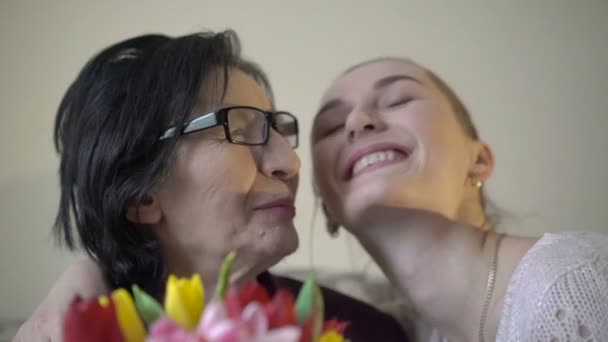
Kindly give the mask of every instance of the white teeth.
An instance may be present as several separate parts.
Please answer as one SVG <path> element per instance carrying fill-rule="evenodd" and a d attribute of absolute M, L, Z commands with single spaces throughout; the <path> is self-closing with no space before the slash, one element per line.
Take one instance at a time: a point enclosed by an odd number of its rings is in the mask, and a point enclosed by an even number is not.
<path fill-rule="evenodd" d="M 354 164 L 353 169 L 353 173 L 352 171 L 353 176 L 365 168 L 378 162 L 385 161 L 391 161 L 397 159 L 397 154 L 392 150 L 385 151 L 380 151 L 371 153 L 361 158 Z"/>

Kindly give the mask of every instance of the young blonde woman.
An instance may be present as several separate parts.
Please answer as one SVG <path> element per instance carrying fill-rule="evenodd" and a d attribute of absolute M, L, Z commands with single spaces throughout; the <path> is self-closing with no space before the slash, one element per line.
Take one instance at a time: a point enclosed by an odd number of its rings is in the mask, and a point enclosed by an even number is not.
<path fill-rule="evenodd" d="M 494 157 L 490 146 L 481 140 L 465 107 L 452 90 L 438 77 L 420 65 L 404 59 L 381 58 L 356 65 L 340 75 L 324 94 L 311 134 L 315 181 L 328 221 L 328 228 L 332 233 L 341 226 L 353 234 L 378 264 L 401 294 L 409 299 L 420 318 L 430 329 L 421 339 L 439 341 L 608 341 L 608 240 L 602 235 L 582 232 L 574 233 L 547 234 L 538 240 L 496 233 L 487 213 L 482 188 L 494 171 Z"/>

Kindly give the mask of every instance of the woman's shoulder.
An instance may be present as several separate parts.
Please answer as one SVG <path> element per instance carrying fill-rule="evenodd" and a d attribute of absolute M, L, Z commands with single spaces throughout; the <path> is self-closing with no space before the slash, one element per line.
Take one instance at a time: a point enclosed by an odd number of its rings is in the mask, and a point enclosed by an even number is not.
<path fill-rule="evenodd" d="M 541 280 L 548 285 L 552 283 L 557 279 L 567 274 L 585 267 L 601 268 L 608 263 L 608 236 L 594 232 L 586 232 L 580 231 L 578 232 L 548 233 L 543 235 L 526 254 L 522 259 L 515 272 L 513 277 L 524 277 L 529 280 L 536 279 Z"/>
<path fill-rule="evenodd" d="M 505 340 L 512 341 L 514 336 L 525 340 L 550 339 L 551 336 L 535 335 L 539 333 L 561 336 L 587 330 L 591 326 L 608 324 L 608 236 L 592 232 L 566 232 L 546 234 L 538 240 L 522 259 L 511 277 L 504 304 L 498 337 L 510 336 Z M 597 340 L 608 340 L 608 336 L 596 334 L 608 334 L 602 330 L 591 330 Z"/>
<path fill-rule="evenodd" d="M 512 277 L 512 282 L 524 276 L 529 280 L 534 279 L 549 281 L 553 280 L 561 276 L 582 266 L 593 264 L 600 264 L 608 262 L 608 236 L 594 232 L 580 232 L 547 233 L 542 236 L 523 257 L 516 269 Z"/>
<path fill-rule="evenodd" d="M 325 305 L 325 315 L 327 319 L 336 319 L 349 322 L 349 326 L 346 332 L 346 337 L 353 342 L 360 341 L 409 341 L 408 336 L 402 327 L 394 317 L 362 301 L 329 288 L 322 286 Z M 286 277 L 273 275 L 274 280 L 279 288 L 285 288 L 294 293 L 298 292 L 303 282 L 298 280 Z"/>
<path fill-rule="evenodd" d="M 557 253 L 562 254 L 567 251 L 570 253 L 578 251 L 573 250 L 572 247 L 582 247 L 583 249 L 578 250 L 581 256 L 600 253 L 604 253 L 608 252 L 608 236 L 597 232 L 587 231 L 568 231 L 570 232 L 552 233 L 546 233 L 541 237 L 530 252 L 551 251 L 556 252 L 559 248 L 555 247 L 570 247 Z"/>

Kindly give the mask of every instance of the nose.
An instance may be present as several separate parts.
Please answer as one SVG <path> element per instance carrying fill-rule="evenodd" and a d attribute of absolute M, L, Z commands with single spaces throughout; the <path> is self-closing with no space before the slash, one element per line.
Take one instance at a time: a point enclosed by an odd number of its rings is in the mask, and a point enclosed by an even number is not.
<path fill-rule="evenodd" d="M 358 109 L 354 109 L 349 115 L 345 123 L 345 127 L 349 143 L 360 137 L 366 134 L 385 129 L 385 125 L 383 121 L 377 115 L 373 115 L 365 111 Z"/>
<path fill-rule="evenodd" d="M 262 172 L 268 177 L 275 178 L 286 181 L 297 176 L 300 169 L 300 160 L 298 156 L 287 140 L 277 132 L 271 128 L 269 139 L 264 151 L 262 158 Z"/>

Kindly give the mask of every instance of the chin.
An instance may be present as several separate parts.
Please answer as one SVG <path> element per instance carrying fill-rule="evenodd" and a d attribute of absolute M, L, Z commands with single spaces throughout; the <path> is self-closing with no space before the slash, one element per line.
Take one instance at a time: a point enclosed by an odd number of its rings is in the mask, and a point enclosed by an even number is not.
<path fill-rule="evenodd" d="M 259 252 L 264 255 L 268 260 L 267 264 L 269 264 L 267 268 L 271 267 L 296 251 L 299 245 L 299 238 L 293 224 L 288 225 L 290 226 L 283 226 L 275 227 L 266 232 L 266 234 L 260 239 L 258 247 Z"/>
<path fill-rule="evenodd" d="M 235 266 L 236 271 L 234 272 L 238 281 L 246 281 L 254 279 L 259 274 L 269 269 L 297 250 L 299 242 L 298 236 L 292 223 L 289 227 L 285 226 L 278 226 L 272 227 L 264 231 L 264 236 L 259 235 L 246 237 L 245 242 L 237 251 L 237 263 Z"/>
<path fill-rule="evenodd" d="M 344 204 L 343 211 L 346 222 L 365 222 L 366 214 L 372 209 L 382 207 L 403 207 L 404 198 L 409 197 L 403 191 L 399 191 L 400 187 L 395 187 L 394 184 L 399 184 L 399 182 L 391 182 L 384 179 L 381 184 L 371 182 L 360 187 L 354 191 L 351 191 L 343 200 Z"/>

